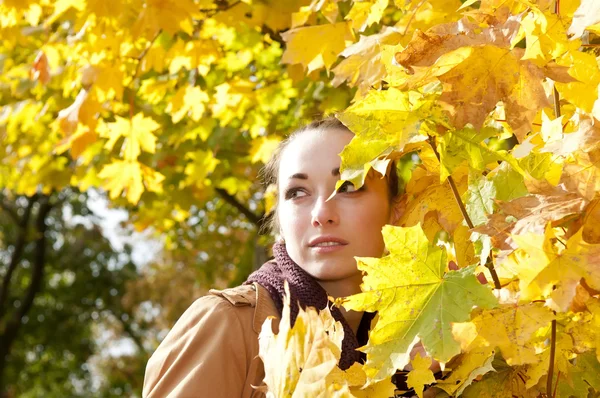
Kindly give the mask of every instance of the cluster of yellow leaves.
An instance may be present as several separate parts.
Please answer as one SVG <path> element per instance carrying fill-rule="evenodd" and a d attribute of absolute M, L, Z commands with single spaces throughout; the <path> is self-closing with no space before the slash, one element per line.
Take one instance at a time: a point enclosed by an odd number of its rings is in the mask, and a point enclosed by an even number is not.
<path fill-rule="evenodd" d="M 285 286 L 284 306 L 281 320 L 267 319 L 263 325 L 259 337 L 259 354 L 265 365 L 264 391 L 268 391 L 268 396 L 281 397 L 336 397 L 343 398 L 360 397 L 386 398 L 393 395 L 394 386 L 390 381 L 378 383 L 365 389 L 361 389 L 366 381 L 366 377 L 358 362 L 344 372 L 337 366 L 341 353 L 341 348 L 344 332 L 341 323 L 334 320 L 328 307 L 320 311 L 311 307 L 304 310 L 300 307 L 295 323 L 291 327 L 289 288 L 286 281 Z"/>
<path fill-rule="evenodd" d="M 425 16 L 429 2 L 401 2 L 379 16 L 380 1 L 356 3 L 348 14 L 355 18 L 350 25 L 355 32 L 367 32 L 377 16 L 380 24 L 394 11 L 402 15 L 397 23 L 374 31 L 340 53 L 346 58 L 333 68 L 335 85 L 345 83 L 358 88 L 353 104 L 337 117 L 356 134 L 342 153 L 341 179 L 360 187 L 371 168 L 384 175 L 392 162 L 408 155 L 419 158 L 401 198 L 404 211 L 397 227 L 384 227 L 383 234 L 389 254 L 381 259 L 356 258 L 364 277 L 360 294 L 335 300 L 349 310 L 378 312 L 378 317 L 366 346 L 367 361 L 363 366 L 368 383 L 384 380 L 410 363 L 411 353 L 420 340 L 429 358 L 414 357 L 408 383 L 420 397 L 424 386 L 454 396 L 587 396 L 589 389 L 600 391 L 596 304 L 600 293 L 600 237 L 598 205 L 600 200 L 599 59 L 595 51 L 600 10 L 593 1 L 561 1 L 559 6 L 550 1 L 510 1 L 480 0 L 450 6 L 441 19 L 431 12 L 428 26 Z M 304 51 L 308 58 L 298 62 L 311 71 L 320 48 L 303 49 L 291 40 L 285 52 Z M 444 380 L 435 380 L 429 368 L 433 359 L 444 365 Z M 555 374 L 548 375 L 551 348 L 556 347 Z M 326 2 L 314 2 L 309 13 L 317 13 Z M 546 391 L 546 380 L 552 376 L 556 391 Z M 296 28 L 295 32 L 317 32 L 314 26 Z M 551 338 L 551 323 L 556 323 L 559 337 Z M 422 24 L 407 36 L 415 20 Z M 334 27 L 325 23 L 317 26 L 321 30 Z"/>

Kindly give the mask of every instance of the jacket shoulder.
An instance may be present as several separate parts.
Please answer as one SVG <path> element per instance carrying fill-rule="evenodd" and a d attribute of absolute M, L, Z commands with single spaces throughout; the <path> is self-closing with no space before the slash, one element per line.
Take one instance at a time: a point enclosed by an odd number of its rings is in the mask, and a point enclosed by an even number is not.
<path fill-rule="evenodd" d="M 209 290 L 209 294 L 212 295 L 224 298 L 234 306 L 248 306 L 255 307 L 257 302 L 257 291 L 256 287 L 253 283 L 252 285 L 243 285 L 231 288 L 221 290 L 213 289 Z"/>
<path fill-rule="evenodd" d="M 238 307 L 249 306 L 255 308 L 252 325 L 255 333 L 260 333 L 262 325 L 267 318 L 271 317 L 279 319 L 280 317 L 279 313 L 268 291 L 258 283 L 254 283 L 221 290 L 211 289 L 208 294 L 215 296 L 220 297 L 228 301 L 232 305 Z M 278 322 L 272 326 L 276 333 L 278 329 Z"/>

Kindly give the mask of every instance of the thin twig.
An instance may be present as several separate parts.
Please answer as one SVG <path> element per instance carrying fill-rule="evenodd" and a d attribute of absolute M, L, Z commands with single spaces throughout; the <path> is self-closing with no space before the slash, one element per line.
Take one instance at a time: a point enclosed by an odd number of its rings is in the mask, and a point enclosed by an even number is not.
<path fill-rule="evenodd" d="M 548 372 L 547 381 L 546 392 L 547 396 L 551 396 L 552 392 L 552 383 L 554 368 L 555 357 L 556 347 L 556 328 L 557 326 L 555 318 L 551 323 L 550 355 Z M 555 85 L 553 89 L 554 110 L 555 114 L 555 118 L 559 118 L 561 116 L 560 105 L 560 97 Z M 555 13 L 558 17 L 559 14 L 560 4 L 559 0 L 555 0 Z"/>
<path fill-rule="evenodd" d="M 552 383 L 554 367 L 555 356 L 556 348 L 556 320 L 552 320 L 551 327 L 551 336 L 550 357 L 549 366 L 547 380 L 546 392 L 547 396 L 551 396 L 552 389 L 553 383 Z"/>
<path fill-rule="evenodd" d="M 456 185 L 452 177 L 453 176 L 448 176 L 447 179 L 453 193 L 456 202 L 469 228 L 469 229 L 473 229 L 474 225 L 471 220 L 462 201 Z M 501 284 L 498 276 L 494 268 L 493 263 L 490 256 L 487 260 L 485 266 L 489 270 L 493 280 L 495 289 L 501 289 Z M 434 137 L 430 136 L 429 138 L 429 142 L 439 162 L 441 163 L 441 158 L 437 150 L 435 142 Z"/>

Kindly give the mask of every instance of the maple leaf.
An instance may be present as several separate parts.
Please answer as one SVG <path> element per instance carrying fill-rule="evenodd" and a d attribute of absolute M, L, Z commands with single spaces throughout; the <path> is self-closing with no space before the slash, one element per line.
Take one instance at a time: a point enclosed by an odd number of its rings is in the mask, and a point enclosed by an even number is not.
<path fill-rule="evenodd" d="M 444 181 L 457 167 L 466 162 L 476 170 L 483 171 L 487 164 L 497 161 L 504 161 L 510 164 L 519 173 L 524 174 L 523 170 L 513 156 L 502 152 L 493 150 L 486 145 L 484 141 L 499 134 L 498 130 L 489 127 L 485 127 L 478 131 L 471 128 L 466 128 L 459 130 L 451 130 L 440 136 L 437 140 L 437 148 L 440 155 L 441 169 L 440 175 L 441 181 Z"/>
<path fill-rule="evenodd" d="M 496 194 L 496 199 L 503 201 L 509 201 L 527 195 L 528 191 L 524 183 L 523 175 L 517 172 L 506 162 L 503 162 L 488 174 L 487 178 L 494 185 Z"/>
<path fill-rule="evenodd" d="M 472 349 L 456 358 L 459 364 L 453 365 L 454 359 L 448 364 L 446 369 L 451 368 L 451 374 L 442 380 L 437 381 L 436 387 L 442 389 L 452 396 L 460 396 L 464 390 L 466 388 L 479 377 L 495 370 L 492 365 L 495 352 L 492 347 L 487 346 L 483 346 Z M 459 323 L 453 325 L 453 335 L 458 326 L 463 324 Z"/>
<path fill-rule="evenodd" d="M 477 337 L 466 347 L 467 351 L 483 346 L 488 346 L 492 348 L 498 348 L 509 365 L 519 365 L 531 363 L 536 363 L 539 359 L 536 355 L 536 350 L 532 339 L 537 331 L 542 328 L 547 327 L 554 318 L 552 311 L 540 303 L 529 303 L 521 304 L 514 303 L 510 304 L 503 304 L 498 308 L 490 310 L 474 310 L 471 321 L 476 331 Z M 455 339 L 462 343 L 462 334 L 454 334 Z"/>
<path fill-rule="evenodd" d="M 373 35 L 365 36 L 361 35 L 359 41 L 349 46 L 340 53 L 341 56 L 346 58 L 331 70 L 336 74 L 331 84 L 336 87 L 345 82 L 349 85 L 359 87 L 359 92 L 363 95 L 373 86 L 378 87 L 386 72 L 385 66 L 382 57 L 381 47 L 388 44 L 396 43 L 402 35 L 397 29 L 391 27 L 385 27 L 378 33 Z"/>
<path fill-rule="evenodd" d="M 487 215 L 494 213 L 494 201 L 496 194 L 496 189 L 493 183 L 478 174 L 472 173 L 469 177 L 469 184 L 467 192 L 465 194 L 465 207 L 470 218 L 474 226 L 478 226 L 487 222 Z"/>
<path fill-rule="evenodd" d="M 582 0 L 579 6 L 575 12 L 570 26 L 567 33 L 571 35 L 575 38 L 580 38 L 583 34 L 585 29 L 592 25 L 597 24 L 600 20 L 600 5 L 597 1 L 591 0 Z"/>
<path fill-rule="evenodd" d="M 151 118 L 145 116 L 140 112 L 135 115 L 132 119 L 125 118 L 118 116 L 115 117 L 116 121 L 99 127 L 99 132 L 100 136 L 109 138 L 105 145 L 108 150 L 112 150 L 118 139 L 125 136 L 125 144 L 123 148 L 124 156 L 125 160 L 136 160 L 140 154 L 142 150 L 151 153 L 155 153 L 156 136 L 152 133 L 162 127 Z"/>
<path fill-rule="evenodd" d="M 581 278 L 585 278 L 586 282 L 594 288 L 600 288 L 600 244 L 590 244 L 582 240 L 582 229 L 570 237 L 561 249 L 553 242 L 557 239 L 552 228 L 548 226 L 544 235 L 530 234 L 511 236 L 519 248 L 529 256 L 529 261 L 524 261 L 515 258 L 511 264 L 519 278 L 519 282 L 522 300 L 532 300 L 540 297 L 552 299 L 548 302 L 557 311 L 567 311 L 575 295 L 575 289 Z"/>
<path fill-rule="evenodd" d="M 427 125 L 438 116 L 431 98 L 416 92 L 404 92 L 394 88 L 383 91 L 370 91 L 367 96 L 338 115 L 338 119 L 348 127 L 356 135 L 341 153 L 341 180 L 350 181 L 357 187 L 362 186 L 369 170 L 375 165 L 374 161 L 381 157 L 386 157 L 394 152 L 400 152 L 404 150 L 406 145 L 422 142 L 427 139 Z M 387 164 L 383 163 L 381 167 L 375 169 L 382 175 L 386 173 Z"/>
<path fill-rule="evenodd" d="M 301 64 L 309 73 L 313 71 L 324 67 L 328 70 L 337 59 L 338 55 L 346 48 L 347 43 L 352 41 L 352 34 L 346 22 L 338 23 L 296 28 L 281 34 L 286 43 L 286 49 L 282 57 L 282 63 L 293 64 Z"/>
<path fill-rule="evenodd" d="M 568 217 L 581 212 L 586 208 L 588 201 L 576 194 L 559 189 L 554 191 L 546 192 L 546 195 L 535 194 L 521 197 L 508 202 L 497 201 L 499 211 L 491 215 L 486 224 L 475 228 L 474 231 L 492 236 L 493 247 L 508 249 L 515 248 L 511 246 L 510 234 L 517 235 L 528 233 L 542 234 L 548 222 L 558 223 Z"/>
<path fill-rule="evenodd" d="M 501 24 L 499 20 L 489 28 L 481 30 L 478 25 L 468 21 L 452 24 L 447 24 L 425 33 L 418 31 L 404 50 L 396 54 L 396 61 L 406 68 L 408 75 L 402 87 L 415 88 L 435 80 L 441 81 L 445 87 L 440 100 L 445 103 L 455 127 L 459 129 L 470 123 L 478 130 L 499 101 L 504 101 L 507 122 L 513 129 L 519 140 L 523 140 L 538 109 L 549 105 L 542 84 L 546 71 L 527 60 L 521 60 L 523 53 L 522 49 L 512 48 L 510 44 L 517 32 L 518 24 L 516 19 L 508 19 Z"/>
<path fill-rule="evenodd" d="M 159 192 L 163 189 L 161 183 L 164 179 L 163 175 L 136 161 L 129 160 L 123 161 L 119 160 L 115 160 L 107 165 L 98 173 L 98 177 L 105 180 L 104 186 L 109 192 L 111 199 L 119 197 L 123 191 L 126 191 L 126 197 L 130 203 L 137 204 L 144 190 L 144 183 L 146 183 L 146 188 L 150 191 Z"/>
<path fill-rule="evenodd" d="M 279 145 L 281 141 L 281 139 L 277 137 L 261 137 L 253 142 L 251 147 L 250 154 L 252 163 L 261 162 L 266 164 L 271 157 L 272 154 Z"/>
<path fill-rule="evenodd" d="M 600 127 L 598 122 L 592 117 L 586 116 L 582 116 L 578 122 L 578 128 L 573 132 L 561 134 L 560 138 L 552 142 L 547 142 L 540 151 L 553 153 L 554 155 L 567 156 L 577 151 L 582 151 L 588 153 L 597 149 L 600 145 Z"/>
<path fill-rule="evenodd" d="M 378 311 L 379 319 L 371 333 L 368 345 L 361 350 L 367 353 L 367 362 L 365 370 L 370 380 L 381 380 L 406 366 L 415 339 L 420 338 L 427 353 L 437 360 L 444 362 L 460 352 L 460 346 L 452 339 L 450 323 L 466 321 L 473 306 L 492 308 L 497 301 L 488 287 L 481 285 L 473 274 L 473 266 L 456 271 L 445 272 L 447 265 L 445 250 L 429 243 L 420 225 L 407 228 L 384 226 L 383 231 L 384 240 L 391 255 L 381 258 L 357 258 L 358 268 L 365 273 L 361 287 L 362 293 L 338 300 L 345 308 L 360 311 Z"/>
<path fill-rule="evenodd" d="M 561 97 L 588 112 L 593 112 L 595 102 L 598 98 L 598 91 L 588 89 L 591 87 L 598 87 L 600 83 L 600 69 L 594 56 L 590 54 L 577 51 L 570 51 L 557 60 L 557 64 L 568 67 L 568 74 L 576 80 L 572 82 L 557 82 L 556 87 Z"/>
<path fill-rule="evenodd" d="M 203 115 L 206 108 L 205 105 L 209 100 L 209 96 L 198 87 L 191 86 L 187 86 L 178 90 L 165 110 L 170 113 L 174 124 L 178 122 L 189 112 L 192 120 L 199 121 Z"/>
<path fill-rule="evenodd" d="M 353 29 L 359 32 L 363 31 L 368 27 L 375 23 L 378 23 L 381 19 L 385 10 L 388 6 L 389 0 L 368 0 L 364 1 L 353 3 L 352 7 L 344 19 L 349 21 Z"/>
<path fill-rule="evenodd" d="M 580 45 L 580 40 L 569 40 L 566 33 L 565 18 L 550 11 L 545 12 L 533 7 L 529 13 L 522 19 L 521 24 L 527 43 L 523 59 L 529 59 L 541 66 L 544 65 L 551 60 L 559 57 L 571 50 L 576 50 Z"/>
<path fill-rule="evenodd" d="M 180 182 L 180 187 L 187 185 L 192 185 L 202 187 L 209 184 L 205 181 L 208 175 L 213 172 L 220 161 L 213 156 L 212 152 L 208 151 L 200 150 L 186 154 L 191 162 L 186 165 L 184 172 L 186 176 L 185 180 Z"/>
<path fill-rule="evenodd" d="M 534 389 L 527 389 L 525 382 L 524 371 L 523 367 L 511 367 L 497 355 L 491 365 L 495 371 L 486 373 L 481 380 L 468 386 L 463 392 L 461 396 L 465 398 L 511 398 L 515 397 L 526 398 L 535 398 L 539 396 L 539 392 Z"/>
<path fill-rule="evenodd" d="M 406 191 L 407 203 L 403 214 L 398 223 L 404 226 L 413 226 L 421 222 L 424 231 L 429 238 L 433 239 L 439 228 L 435 228 L 431 233 L 427 227 L 427 221 L 433 217 L 441 227 L 452 235 L 460 224 L 464 223 L 464 219 L 456 201 L 450 185 L 446 183 L 440 183 L 438 174 L 428 175 L 419 167 L 413 173 L 412 179 L 407 186 Z M 464 192 L 466 188 L 466 178 L 456 178 L 459 192 Z"/>
<path fill-rule="evenodd" d="M 419 353 L 411 360 L 412 370 L 408 373 L 407 380 L 407 386 L 414 389 L 419 398 L 423 398 L 423 394 L 424 386 L 434 383 L 436 380 L 430 368 L 432 361 L 430 357 L 422 357 L 420 353 Z"/>
<path fill-rule="evenodd" d="M 341 354 L 341 344 L 343 337 L 343 331 L 341 323 L 335 321 L 327 307 L 320 311 L 310 307 L 305 310 L 300 309 L 293 327 L 290 322 L 290 302 L 289 287 L 286 282 L 285 286 L 284 305 L 278 333 L 273 334 L 273 319 L 269 318 L 263 323 L 259 337 L 259 354 L 265 366 L 265 376 L 264 381 L 270 393 L 277 397 L 301 397 L 322 396 L 323 392 L 327 390 L 326 377 L 336 366 Z"/>

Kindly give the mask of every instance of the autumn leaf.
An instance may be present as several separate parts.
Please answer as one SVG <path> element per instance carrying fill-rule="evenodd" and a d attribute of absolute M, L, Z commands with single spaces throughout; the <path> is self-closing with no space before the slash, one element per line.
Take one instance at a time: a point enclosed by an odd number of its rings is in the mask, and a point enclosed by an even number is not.
<path fill-rule="evenodd" d="M 540 360 L 536 355 L 535 343 L 532 339 L 537 331 L 542 328 L 547 327 L 554 318 L 552 311 L 540 303 L 530 303 L 522 304 L 503 304 L 498 308 L 490 310 L 477 310 L 473 313 L 471 322 L 476 330 L 476 339 L 467 345 L 466 351 L 476 350 L 480 347 L 498 348 L 509 365 L 521 365 L 531 363 L 535 363 Z M 462 334 L 455 334 L 455 338 L 462 343 Z"/>
<path fill-rule="evenodd" d="M 567 311 L 575 295 L 575 289 L 581 278 L 585 278 L 586 282 L 594 288 L 600 288 L 600 244 L 590 244 L 582 240 L 582 230 L 572 236 L 565 242 L 557 238 L 551 227 L 547 227 L 544 235 L 531 234 L 521 235 L 513 235 L 512 237 L 519 249 L 525 252 L 530 257 L 526 264 L 516 257 L 513 264 L 520 281 L 521 300 L 532 300 L 540 297 L 545 298 L 550 298 L 549 305 L 559 311 Z"/>
<path fill-rule="evenodd" d="M 338 117 L 355 135 L 350 144 L 346 146 L 340 155 L 342 162 L 340 169 L 342 180 L 349 181 L 358 187 L 362 186 L 369 170 L 376 165 L 374 161 L 381 157 L 385 157 L 395 152 L 402 152 L 406 145 L 419 143 L 427 139 L 426 126 L 429 122 L 426 118 L 433 118 L 437 117 L 432 99 L 417 92 L 404 92 L 392 88 L 384 91 L 371 91 L 365 98 L 348 108 Z M 383 167 L 375 168 L 380 174 L 385 175 L 387 163 Z"/>
<path fill-rule="evenodd" d="M 424 386 L 434 383 L 436 381 L 432 371 L 429 369 L 432 363 L 431 357 L 422 357 L 420 353 L 419 353 L 411 360 L 412 370 L 408 373 L 407 380 L 407 386 L 414 389 L 419 398 L 423 398 L 423 394 Z"/>
<path fill-rule="evenodd" d="M 359 90 L 362 95 L 366 94 L 369 88 L 378 86 L 384 78 L 386 71 L 386 66 L 382 57 L 382 46 L 395 43 L 399 40 L 401 34 L 397 29 L 390 27 L 385 27 L 381 32 L 373 35 L 365 36 L 361 35 L 359 41 L 347 47 L 339 56 L 346 57 L 336 66 L 332 70 L 336 77 L 332 81 L 332 85 L 337 87 L 344 82 L 351 86 L 359 86 Z"/>
<path fill-rule="evenodd" d="M 324 67 L 328 70 L 337 59 L 338 55 L 345 49 L 348 43 L 352 41 L 352 35 L 347 23 L 341 21 L 340 23 L 296 28 L 288 31 L 282 34 L 283 39 L 287 42 L 287 46 L 282 58 L 282 63 L 293 64 L 301 64 L 309 73 L 313 71 Z"/>
<path fill-rule="evenodd" d="M 440 361 L 445 362 L 460 352 L 460 346 L 452 337 L 450 323 L 466 321 L 473 305 L 491 309 L 497 302 L 489 289 L 479 283 L 473 274 L 473 266 L 456 271 L 445 272 L 447 266 L 445 250 L 431 244 L 419 225 L 407 228 L 385 226 L 383 230 L 384 240 L 391 255 L 381 258 L 358 258 L 358 268 L 365 273 L 361 287 L 362 293 L 338 300 L 345 308 L 360 311 L 377 310 L 380 317 L 371 334 L 367 346 L 362 349 L 367 355 L 366 372 L 370 380 L 381 380 L 406 366 L 415 339 L 420 338 L 428 354 Z"/>
<path fill-rule="evenodd" d="M 571 25 L 568 30 L 568 34 L 573 35 L 573 37 L 578 38 L 582 36 L 585 29 L 600 22 L 600 5 L 598 2 L 591 0 L 582 0 L 573 17 Z"/>
<path fill-rule="evenodd" d="M 341 341 L 343 337 L 342 325 L 334 320 L 328 308 L 318 311 L 311 307 L 304 310 L 300 309 L 293 327 L 290 326 L 290 303 L 289 288 L 286 282 L 286 294 L 284 298 L 284 307 L 277 334 L 273 333 L 273 319 L 268 318 L 262 326 L 259 336 L 259 355 L 265 365 L 265 377 L 264 381 L 273 397 L 306 397 L 321 396 L 327 390 L 326 377 L 336 366 L 341 352 Z"/>
<path fill-rule="evenodd" d="M 450 375 L 442 380 L 438 380 L 435 386 L 446 391 L 449 395 L 460 396 L 464 390 L 481 376 L 496 370 L 492 366 L 495 352 L 491 346 L 482 346 L 471 350 L 457 357 L 458 364 L 456 365 L 449 363 L 447 369 L 450 367 L 451 371 Z M 457 325 L 462 325 L 459 323 L 453 325 L 453 334 L 456 333 Z"/>
<path fill-rule="evenodd" d="M 345 19 L 349 21 L 353 29 L 359 32 L 363 31 L 368 27 L 375 23 L 378 23 L 381 19 L 385 10 L 388 5 L 389 0 L 365 0 L 367 1 L 355 2 L 345 18 Z"/>
<path fill-rule="evenodd" d="M 463 392 L 461 396 L 465 398 L 512 398 L 516 396 L 521 398 L 535 398 L 539 396 L 539 392 L 534 389 L 528 389 L 525 385 L 524 369 L 510 366 L 497 355 L 491 365 L 496 371 L 486 373 L 481 380 L 468 386 Z"/>
<path fill-rule="evenodd" d="M 99 178 L 106 180 L 105 186 L 108 191 L 112 199 L 119 197 L 123 191 L 126 191 L 126 198 L 131 204 L 137 204 L 144 190 L 144 184 L 146 184 L 146 189 L 150 191 L 159 192 L 163 189 L 161 183 L 164 179 L 163 175 L 143 165 L 136 161 L 124 161 L 116 160 L 105 166 L 98 175 Z"/>
<path fill-rule="evenodd" d="M 100 136 L 108 138 L 105 147 L 110 150 L 114 147 L 119 138 L 125 137 L 125 143 L 123 149 L 124 158 L 127 160 L 136 160 L 140 154 L 142 150 L 151 153 L 155 153 L 156 137 L 153 133 L 161 127 L 151 118 L 145 117 L 142 113 L 138 113 L 131 119 L 116 116 L 116 122 L 108 123 L 102 128 L 99 127 Z"/>
<path fill-rule="evenodd" d="M 448 131 L 437 139 L 437 147 L 440 155 L 440 159 L 442 168 L 440 173 L 441 181 L 443 181 L 459 166 L 466 162 L 473 168 L 479 171 L 483 171 L 489 163 L 500 161 L 504 161 L 510 164 L 519 173 L 524 174 L 523 170 L 517 161 L 510 154 L 506 154 L 492 149 L 487 146 L 484 141 L 499 134 L 498 130 L 491 128 L 485 127 L 478 131 L 471 128 L 466 128 L 459 130 L 452 130 Z"/>

